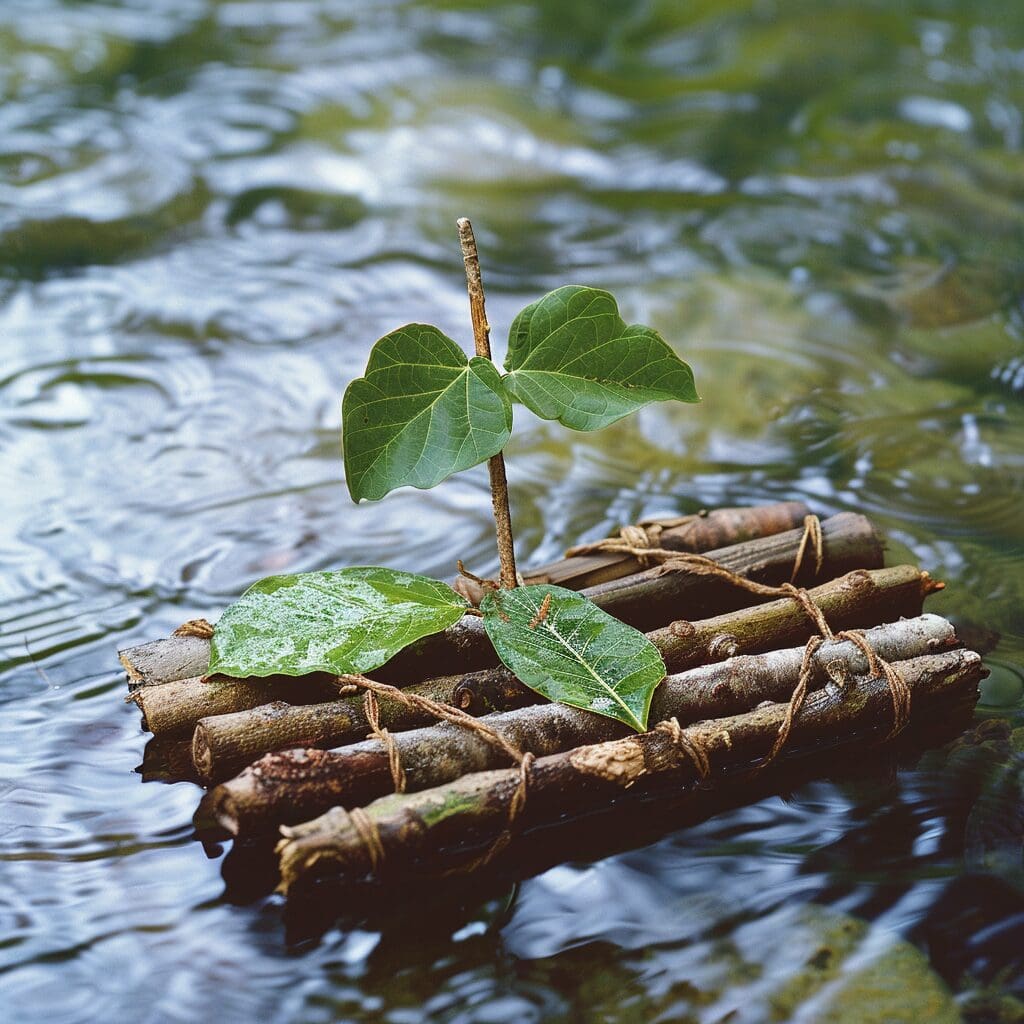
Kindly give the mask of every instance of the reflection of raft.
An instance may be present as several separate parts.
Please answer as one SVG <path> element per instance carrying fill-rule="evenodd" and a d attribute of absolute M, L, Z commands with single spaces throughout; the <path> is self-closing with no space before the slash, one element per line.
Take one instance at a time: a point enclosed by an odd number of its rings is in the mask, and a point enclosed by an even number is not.
<path fill-rule="evenodd" d="M 339 696 L 331 679 L 203 680 L 208 643 L 201 635 L 178 636 L 122 652 L 134 699 L 162 744 L 190 743 L 198 774 L 208 781 L 222 780 L 269 750 L 238 776 L 210 790 L 198 818 L 240 836 L 286 826 L 280 854 L 285 889 L 326 874 L 355 878 L 386 870 L 443 873 L 488 862 L 518 833 L 647 796 L 669 799 L 698 786 L 704 804 L 750 780 L 752 793 L 795 760 L 819 762 L 831 747 L 872 750 L 906 726 L 960 719 L 974 704 L 982 671 L 979 655 L 959 649 L 951 625 L 934 615 L 897 623 L 920 613 L 924 596 L 941 586 L 910 566 L 881 569 L 881 545 L 867 519 L 846 513 L 822 522 L 816 557 L 809 557 L 804 507 L 793 503 L 746 510 L 724 510 L 652 527 L 659 548 L 704 552 L 733 579 L 703 573 L 642 568 L 637 550 L 587 553 L 527 574 L 580 588 L 618 617 L 649 630 L 671 676 L 656 691 L 651 731 L 637 735 L 610 719 L 546 703 L 497 666 L 475 618 L 413 646 L 376 675 L 411 686 L 379 695 L 379 720 L 371 730 L 374 701 Z M 481 716 L 482 730 L 457 723 L 436 724 L 424 706 L 408 707 L 405 691 Z M 780 590 L 796 567 L 802 591 Z M 882 625 L 895 624 L 831 639 L 832 632 Z M 757 594 L 743 588 L 746 580 L 763 585 Z M 409 792 L 386 795 L 396 783 Z"/>

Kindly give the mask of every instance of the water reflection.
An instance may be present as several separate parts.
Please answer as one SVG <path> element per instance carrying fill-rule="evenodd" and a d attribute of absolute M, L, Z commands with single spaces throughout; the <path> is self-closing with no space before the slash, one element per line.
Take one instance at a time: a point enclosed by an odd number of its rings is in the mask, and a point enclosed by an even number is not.
<path fill-rule="evenodd" d="M 1022 996 L 1019 898 L 1012 857 L 1014 801 L 1024 659 L 1022 493 L 1024 325 L 1022 306 L 1024 19 L 1015 5 L 986 0 L 914 5 L 775 3 L 467 3 L 424 0 L 112 0 L 107 4 L 11 0 L 0 9 L 0 560 L 0 858 L 0 992 L 17 1020 L 155 1019 L 406 1020 L 711 1018 L 785 994 L 751 984 L 756 976 L 834 992 L 897 936 L 925 952 L 893 946 L 917 991 L 948 1012 L 927 966 L 957 992 L 967 1017 L 987 1020 L 991 984 Z M 509 469 L 522 558 L 544 560 L 625 520 L 714 506 L 803 497 L 822 513 L 865 509 L 889 533 L 891 558 L 913 558 L 951 585 L 933 604 L 993 654 L 985 699 L 1005 725 L 896 775 L 801 786 L 636 850 L 548 871 L 520 884 L 471 892 L 441 915 L 394 906 L 395 925 L 329 919 L 303 932 L 240 861 L 190 839 L 194 785 L 141 785 L 133 767 L 162 771 L 122 694 L 112 651 L 218 609 L 257 575 L 373 561 L 448 577 L 457 556 L 484 573 L 495 566 L 485 475 L 472 471 L 429 493 L 398 493 L 379 506 L 351 507 L 339 475 L 339 396 L 375 338 L 403 320 L 427 320 L 469 343 L 453 220 L 472 214 L 481 244 L 498 355 L 511 316 L 545 289 L 573 280 L 614 288 L 629 318 L 656 324 L 694 366 L 705 402 L 699 409 L 657 407 L 596 437 L 549 427 L 520 412 Z M 810 934 L 832 936 L 836 974 L 797 972 Z M 252 883 L 241 908 L 224 902 L 221 871 Z M 825 1019 L 821 999 L 798 1011 Z"/>

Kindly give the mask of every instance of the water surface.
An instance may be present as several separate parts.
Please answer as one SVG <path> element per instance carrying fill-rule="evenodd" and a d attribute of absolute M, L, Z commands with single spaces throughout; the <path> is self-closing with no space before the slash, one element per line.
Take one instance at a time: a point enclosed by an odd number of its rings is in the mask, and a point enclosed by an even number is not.
<path fill-rule="evenodd" d="M 909 959 L 921 994 L 945 984 L 971 1020 L 987 1020 L 981 1000 L 1024 995 L 1021 865 L 978 858 L 969 814 L 1012 757 L 1010 730 L 1024 725 L 1024 290 L 1024 9 L 1000 0 L 667 3 L 284 0 L 7 0 L 0 9 L 0 756 L 0 1000 L 10 1021 L 633 1021 L 764 1017 L 776 988 L 797 985 L 823 934 L 850 949 L 850 972 L 890 947 Z M 891 561 L 912 558 L 950 585 L 930 608 L 954 614 L 993 667 L 978 722 L 998 719 L 989 738 L 857 781 L 810 783 L 625 854 L 558 867 L 427 921 L 410 912 L 295 939 L 274 896 L 236 907 L 223 898 L 222 853 L 191 840 L 195 786 L 139 783 L 144 736 L 113 652 L 219 610 L 257 576 L 373 562 L 448 577 L 458 556 L 481 573 L 496 568 L 485 471 L 356 509 L 347 499 L 339 454 L 340 395 L 378 336 L 410 319 L 435 323 L 469 347 L 470 335 L 454 219 L 475 219 L 498 356 L 513 314 L 546 290 L 573 281 L 613 289 L 628 319 L 655 324 L 695 368 L 703 406 L 655 406 L 599 435 L 573 434 L 519 412 L 508 463 L 521 559 L 538 562 L 644 515 L 802 497 L 818 511 L 865 510 L 889 535 Z M 804 1019 L 826 1019 L 811 997 Z"/>

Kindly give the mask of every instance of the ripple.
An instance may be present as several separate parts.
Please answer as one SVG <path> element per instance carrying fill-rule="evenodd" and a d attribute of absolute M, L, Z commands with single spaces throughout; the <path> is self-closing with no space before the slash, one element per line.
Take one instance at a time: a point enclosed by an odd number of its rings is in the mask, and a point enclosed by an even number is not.
<path fill-rule="evenodd" d="M 746 5 L 456 5 L 426 0 L 111 0 L 102 4 L 9 0 L 0 9 L 0 306 L 0 563 L 0 968 L 7 1016 L 20 1021 L 155 1020 L 537 1020 L 722 1016 L 736 1009 L 718 980 L 739 964 L 748 1010 L 815 955 L 804 913 L 853 924 L 865 959 L 889 936 L 914 933 L 963 1003 L 972 962 L 996 978 L 1020 911 L 1010 892 L 959 878 L 974 784 L 967 757 L 933 751 L 923 762 L 800 787 L 618 856 L 564 865 L 517 886 L 465 891 L 430 915 L 383 898 L 381 916 L 326 920 L 321 936 L 300 932 L 275 896 L 229 906 L 217 850 L 190 841 L 196 786 L 139 784 L 146 737 L 123 697 L 115 650 L 210 615 L 263 574 L 379 562 L 450 578 L 456 556 L 486 574 L 497 562 L 485 470 L 355 507 L 347 497 L 339 448 L 340 397 L 376 338 L 405 320 L 433 321 L 466 346 L 471 340 L 453 218 L 475 218 L 497 355 L 519 308 L 566 280 L 612 288 L 627 318 L 653 324 L 696 370 L 701 406 L 656 405 L 600 434 L 572 433 L 518 409 L 508 461 L 520 561 L 528 565 L 643 516 L 804 497 L 822 514 L 846 508 L 869 513 L 889 538 L 891 560 L 913 558 L 950 584 L 935 600 L 970 641 L 992 651 L 984 714 L 1017 726 L 1024 645 L 1021 209 L 1024 38 L 1015 19 L 961 0 L 928 19 L 841 1 L 822 18 Z"/>

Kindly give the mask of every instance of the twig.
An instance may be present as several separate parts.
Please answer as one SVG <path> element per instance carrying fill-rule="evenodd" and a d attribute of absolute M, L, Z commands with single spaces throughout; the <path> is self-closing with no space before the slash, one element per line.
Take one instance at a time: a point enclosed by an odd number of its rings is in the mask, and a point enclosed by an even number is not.
<path fill-rule="evenodd" d="M 500 452 L 488 460 L 488 467 L 500 565 L 501 585 L 511 590 L 518 584 L 508 494 L 508 488 L 503 454 Z M 489 325 L 486 318 L 485 301 L 476 243 L 471 223 L 467 218 L 460 218 L 457 223 L 465 267 L 476 355 L 491 359 Z"/>

